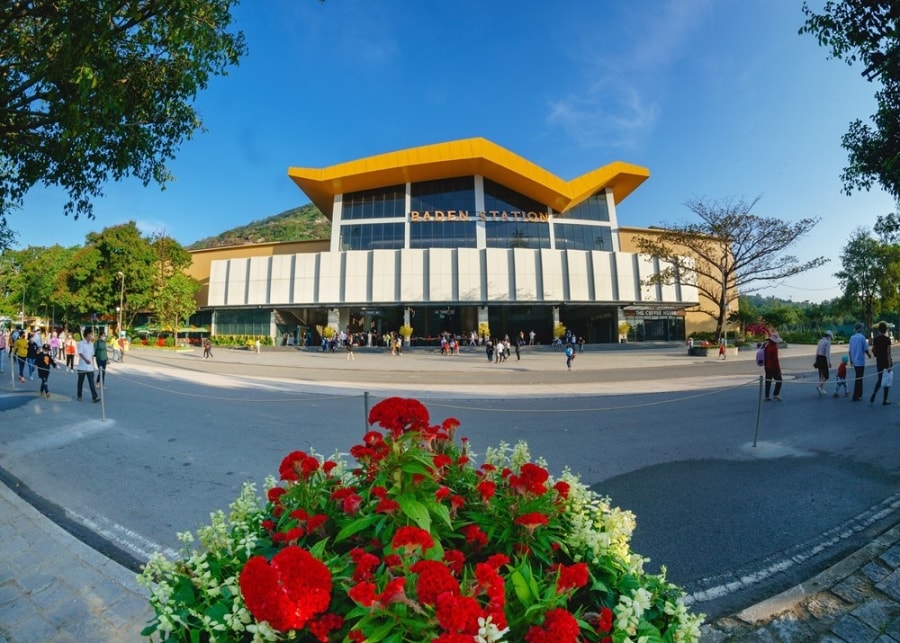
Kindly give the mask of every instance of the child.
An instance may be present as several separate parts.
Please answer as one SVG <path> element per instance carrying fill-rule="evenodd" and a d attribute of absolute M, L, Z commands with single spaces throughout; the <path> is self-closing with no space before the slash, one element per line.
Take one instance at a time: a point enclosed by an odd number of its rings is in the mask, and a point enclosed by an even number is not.
<path fill-rule="evenodd" d="M 565 350 L 567 371 L 571 371 L 573 362 L 575 358 L 575 352 L 570 344 Z"/>
<path fill-rule="evenodd" d="M 50 398 L 50 394 L 48 386 L 48 380 L 50 372 L 50 368 L 59 368 L 50 354 L 51 348 L 49 344 L 44 344 L 36 360 L 37 369 L 40 381 L 40 393 L 42 397 Z"/>
<path fill-rule="evenodd" d="M 839 397 L 839 391 L 843 389 L 844 397 L 848 397 L 848 391 L 846 379 L 847 375 L 847 365 L 849 361 L 849 357 L 845 355 L 841 357 L 841 362 L 837 370 L 835 391 L 833 395 L 834 398 Z"/>

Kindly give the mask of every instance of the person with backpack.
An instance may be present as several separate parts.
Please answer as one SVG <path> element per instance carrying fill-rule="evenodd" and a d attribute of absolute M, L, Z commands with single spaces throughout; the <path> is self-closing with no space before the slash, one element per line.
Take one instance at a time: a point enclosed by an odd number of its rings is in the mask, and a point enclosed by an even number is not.
<path fill-rule="evenodd" d="M 572 370 L 572 365 L 575 358 L 575 351 L 570 343 L 565 349 L 566 361 L 567 370 L 570 371 Z"/>

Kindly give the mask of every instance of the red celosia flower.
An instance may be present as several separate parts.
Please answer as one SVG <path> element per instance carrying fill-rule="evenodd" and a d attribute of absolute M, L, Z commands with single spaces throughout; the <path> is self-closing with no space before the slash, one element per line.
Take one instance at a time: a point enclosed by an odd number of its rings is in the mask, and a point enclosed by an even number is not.
<path fill-rule="evenodd" d="M 537 527 L 548 524 L 548 518 L 544 515 L 538 512 L 532 512 L 521 515 L 514 519 L 514 523 L 523 526 L 528 530 L 529 534 L 533 533 Z"/>
<path fill-rule="evenodd" d="M 509 564 L 510 560 L 509 557 L 504 554 L 495 554 L 488 557 L 488 558 L 485 562 L 492 567 L 497 570 L 506 565 Z"/>
<path fill-rule="evenodd" d="M 386 554 L 383 559 L 386 566 L 390 568 L 397 568 L 401 567 L 403 563 L 402 559 L 399 555 L 395 554 Z"/>
<path fill-rule="evenodd" d="M 435 498 L 437 501 L 441 501 L 449 495 L 451 491 L 448 487 L 444 486 L 440 486 L 435 492 Z"/>
<path fill-rule="evenodd" d="M 578 640 L 579 626 L 573 615 L 563 609 L 556 608 L 548 611 L 541 626 L 532 626 L 525 635 L 525 643 L 574 643 Z"/>
<path fill-rule="evenodd" d="M 295 481 L 299 479 L 298 473 L 295 467 L 295 463 L 300 459 L 307 457 L 307 454 L 301 451 L 294 451 L 284 457 L 279 467 L 279 475 L 282 480 L 286 480 Z"/>
<path fill-rule="evenodd" d="M 462 573 L 465 563 L 465 555 L 461 551 L 453 549 L 445 550 L 443 558 L 449 568 L 454 574 L 459 575 Z"/>
<path fill-rule="evenodd" d="M 546 483 L 549 477 L 549 472 L 545 469 L 529 462 L 522 465 L 518 476 L 514 475 L 510 475 L 509 480 L 510 485 L 520 493 L 524 494 L 541 495 L 547 491 Z"/>
<path fill-rule="evenodd" d="M 486 612 L 497 627 L 501 629 L 506 627 L 507 623 L 505 611 L 506 600 L 505 595 L 505 584 L 496 567 L 488 563 L 477 563 L 475 572 L 479 590 L 487 595 L 489 600 L 486 608 Z"/>
<path fill-rule="evenodd" d="M 364 607 L 372 607 L 377 598 L 376 586 L 372 582 L 366 581 L 355 584 L 348 592 L 348 596 L 355 602 Z"/>
<path fill-rule="evenodd" d="M 448 455 L 444 454 L 437 454 L 433 456 L 432 462 L 435 468 L 438 469 L 448 466 L 452 463 L 452 459 Z"/>
<path fill-rule="evenodd" d="M 373 486 L 370 490 L 370 495 L 376 498 L 380 499 L 384 499 L 387 495 L 387 489 L 382 486 Z"/>
<path fill-rule="evenodd" d="M 329 460 L 324 462 L 322 466 L 323 472 L 327 475 L 337 466 L 337 462 Z"/>
<path fill-rule="evenodd" d="M 375 509 L 375 513 L 385 513 L 390 514 L 398 510 L 399 510 L 400 506 L 398 502 L 392 499 L 386 498 L 381 500 L 380 500 Z"/>
<path fill-rule="evenodd" d="M 348 635 L 352 643 L 364 643 L 366 637 L 361 631 L 357 630 L 351 630 Z"/>
<path fill-rule="evenodd" d="M 559 481 L 554 484 L 553 488 L 556 490 L 560 497 L 564 500 L 568 498 L 570 490 L 570 486 L 567 482 L 563 481 Z"/>
<path fill-rule="evenodd" d="M 457 594 L 461 593 L 459 583 L 454 577 L 447 565 L 438 561 L 422 560 L 415 563 L 410 569 L 419 576 L 416 582 L 416 592 L 419 602 L 427 605 L 436 606 L 438 596 L 446 592 Z"/>
<path fill-rule="evenodd" d="M 278 487 L 274 487 L 268 490 L 267 495 L 268 500 L 273 503 L 278 503 L 281 496 L 285 494 L 287 491 L 286 489 Z"/>
<path fill-rule="evenodd" d="M 379 561 L 378 557 L 361 549 L 358 548 L 351 551 L 351 556 L 356 564 L 352 576 L 352 580 L 357 583 L 361 581 L 371 581 L 373 578 L 373 570 L 379 565 Z"/>
<path fill-rule="evenodd" d="M 378 597 L 378 603 L 383 606 L 386 606 L 393 603 L 404 602 L 407 600 L 405 593 L 405 577 L 398 577 L 390 580 L 382 593 Z"/>
<path fill-rule="evenodd" d="M 251 558 L 240 573 L 239 582 L 244 601 L 251 614 L 259 621 L 267 621 L 277 632 L 303 628 L 312 617 L 327 610 L 331 597 L 332 578 L 329 569 L 307 551 L 299 547 L 290 546 L 278 552 L 269 563 L 262 555 Z"/>
<path fill-rule="evenodd" d="M 561 565 L 558 567 L 559 575 L 557 582 L 557 592 L 562 593 L 573 589 L 577 589 L 587 584 L 588 580 L 588 566 L 584 563 L 577 563 L 570 566 L 565 566 Z"/>
<path fill-rule="evenodd" d="M 418 549 L 423 553 L 434 546 L 434 541 L 429 532 L 414 526 L 405 526 L 399 528 L 391 541 L 391 545 L 394 550 L 398 550 L 403 549 L 408 553 Z"/>
<path fill-rule="evenodd" d="M 613 625 L 614 615 L 612 610 L 606 607 L 602 607 L 599 614 L 598 629 L 601 633 L 607 633 L 611 631 Z"/>
<path fill-rule="evenodd" d="M 370 424 L 376 424 L 389 431 L 395 438 L 407 432 L 423 430 L 429 426 L 429 414 L 427 409 L 419 400 L 405 398 L 393 397 L 384 400 L 375 405 L 370 411 L 368 420 Z"/>
<path fill-rule="evenodd" d="M 357 494 L 353 488 L 347 487 L 340 487 L 331 492 L 332 499 L 341 503 L 343 511 L 348 514 L 355 514 L 362 502 L 362 498 Z"/>
<path fill-rule="evenodd" d="M 312 533 L 321 531 L 324 525 L 328 519 L 327 515 L 323 514 L 318 514 L 308 518 L 306 527 L 308 532 Z"/>
<path fill-rule="evenodd" d="M 484 616 L 483 612 L 476 599 L 466 596 L 456 595 L 449 592 L 444 592 L 437 597 L 437 603 L 435 615 L 440 626 L 448 633 L 458 633 L 473 636 L 478 633 L 478 618 Z"/>
<path fill-rule="evenodd" d="M 450 497 L 451 510 L 451 514 L 455 515 L 456 511 L 457 511 L 465 505 L 465 498 L 458 495 L 454 495 Z"/>
<path fill-rule="evenodd" d="M 330 632 L 341 628 L 343 624 L 343 617 L 332 613 L 327 613 L 317 618 L 309 624 L 310 633 L 314 636 L 322 643 L 328 643 Z"/>
<path fill-rule="evenodd" d="M 473 635 L 467 634 L 444 633 L 433 639 L 431 643 L 472 643 L 473 639 Z"/>
<path fill-rule="evenodd" d="M 479 525 L 469 525 L 463 528 L 463 534 L 465 535 L 467 543 L 475 547 L 481 547 L 486 546 L 488 541 L 487 536 L 480 528 Z"/>
<path fill-rule="evenodd" d="M 458 466 L 462 466 L 466 464 L 470 461 L 469 457 L 465 455 L 461 455 L 457 458 L 456 463 Z"/>

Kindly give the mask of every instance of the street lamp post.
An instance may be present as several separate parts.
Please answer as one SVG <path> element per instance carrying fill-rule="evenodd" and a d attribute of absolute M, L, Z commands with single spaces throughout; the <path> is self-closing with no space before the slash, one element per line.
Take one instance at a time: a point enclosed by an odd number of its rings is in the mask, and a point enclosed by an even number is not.
<path fill-rule="evenodd" d="M 120 281 L 120 304 L 117 308 L 117 330 L 120 335 L 122 331 L 122 324 L 124 308 L 124 273 L 120 270 L 117 274 Z"/>

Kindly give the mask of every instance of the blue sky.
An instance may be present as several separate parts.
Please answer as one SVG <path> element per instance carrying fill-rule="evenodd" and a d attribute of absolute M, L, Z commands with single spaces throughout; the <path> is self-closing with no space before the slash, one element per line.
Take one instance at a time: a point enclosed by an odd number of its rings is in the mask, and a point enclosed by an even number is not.
<path fill-rule="evenodd" d="M 762 289 L 761 294 L 818 302 L 838 295 L 839 254 L 855 227 L 872 227 L 877 216 L 896 210 L 892 199 L 881 190 L 844 196 L 839 176 L 847 158 L 839 143 L 850 122 L 874 112 L 874 87 L 843 62 L 828 59 L 813 37 L 796 34 L 803 20 L 798 1 L 656 0 L 630 4 L 607 0 L 456 2 L 449 3 L 351 0 L 247 0 L 235 10 L 236 26 L 246 34 L 250 54 L 228 77 L 216 78 L 196 102 L 207 130 L 184 144 L 171 169 L 177 179 L 164 190 L 132 180 L 107 185 L 106 197 L 95 204 L 96 219 L 75 221 L 62 215 L 63 197 L 57 190 L 35 189 L 9 222 L 19 233 L 19 245 L 80 245 L 87 233 L 134 219 L 145 232 L 162 231 L 184 244 L 309 202 L 286 176 L 289 166 L 319 167 L 403 148 L 468 137 L 484 136 L 567 180 L 618 159 L 649 168 L 651 177 L 618 207 L 620 225 L 646 226 L 694 220 L 684 204 L 688 199 L 761 198 L 754 212 L 789 220 L 820 216 L 821 222 L 793 250 L 800 260 L 829 256 L 825 267 Z"/>

